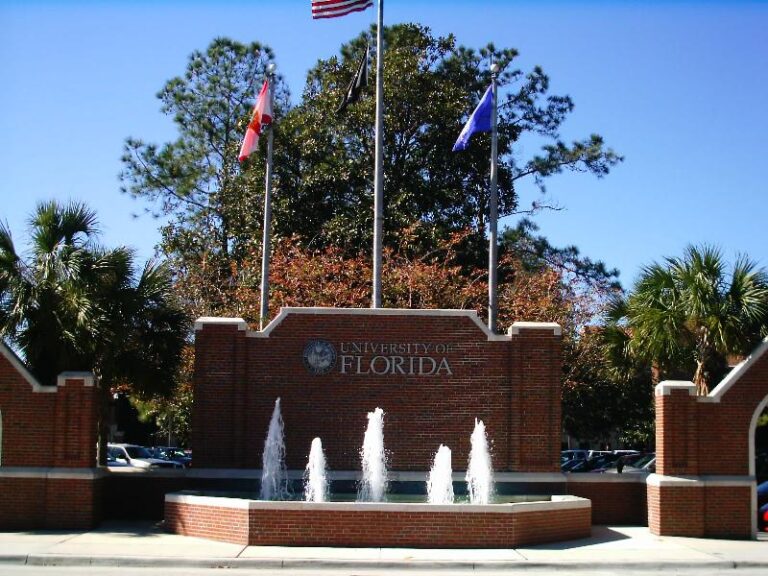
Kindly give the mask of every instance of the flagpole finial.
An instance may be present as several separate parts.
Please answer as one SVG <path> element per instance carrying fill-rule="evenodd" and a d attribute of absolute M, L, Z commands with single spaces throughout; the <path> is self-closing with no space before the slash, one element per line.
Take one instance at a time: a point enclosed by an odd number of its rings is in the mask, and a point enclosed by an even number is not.
<path fill-rule="evenodd" d="M 499 70 L 499 66 L 498 63 L 494 62 L 493 62 L 490 67 L 490 70 L 493 75 L 497 74 Z"/>
<path fill-rule="evenodd" d="M 276 64 L 274 63 L 270 63 L 267 65 L 266 72 L 268 76 L 273 76 L 276 69 Z"/>

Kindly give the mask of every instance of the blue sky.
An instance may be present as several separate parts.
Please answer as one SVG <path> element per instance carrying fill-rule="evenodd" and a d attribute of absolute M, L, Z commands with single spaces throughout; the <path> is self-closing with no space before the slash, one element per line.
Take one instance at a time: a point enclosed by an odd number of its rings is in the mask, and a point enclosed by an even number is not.
<path fill-rule="evenodd" d="M 570 94 L 577 107 L 561 133 L 567 141 L 597 132 L 627 160 L 604 179 L 569 173 L 550 180 L 548 194 L 566 209 L 537 217 L 542 232 L 556 245 L 575 244 L 588 256 L 620 269 L 625 287 L 635 279 L 641 265 L 682 253 L 686 244 L 707 242 L 721 247 L 729 259 L 742 252 L 768 267 L 768 245 L 764 233 L 768 202 L 764 173 L 768 122 L 768 2 L 475 1 L 386 0 L 385 23 L 419 22 L 439 34 L 455 33 L 460 44 L 477 48 L 489 42 L 520 50 L 518 66 L 526 70 L 539 63 L 550 76 L 552 92 Z M 183 73 L 188 55 L 218 36 L 265 43 L 275 50 L 278 65 L 295 96 L 303 90 L 305 72 L 320 58 L 327 58 L 374 20 L 374 10 L 329 21 L 311 21 L 309 0 L 251 1 L 26 2 L 0 0 L 0 219 L 8 221 L 18 245 L 24 245 L 25 221 L 38 201 L 52 198 L 84 200 L 99 213 L 105 246 L 129 245 L 145 260 L 158 240 L 157 222 L 142 214 L 145 205 L 120 194 L 118 178 L 123 140 L 130 135 L 159 143 L 174 139 L 173 123 L 161 114 L 155 95 L 167 79 Z M 523 202 L 537 197 L 532 187 L 520 189 Z M 517 153 L 524 158 L 536 151 L 521 144 Z"/>

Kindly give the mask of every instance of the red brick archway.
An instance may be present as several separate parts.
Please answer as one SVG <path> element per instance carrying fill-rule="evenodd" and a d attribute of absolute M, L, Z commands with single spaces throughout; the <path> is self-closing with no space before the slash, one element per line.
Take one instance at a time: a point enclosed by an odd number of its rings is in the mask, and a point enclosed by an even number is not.
<path fill-rule="evenodd" d="M 695 396 L 695 386 L 690 382 L 668 381 L 656 386 L 657 436 L 657 473 L 648 477 L 648 501 L 649 527 L 654 534 L 669 535 L 747 538 L 756 536 L 755 432 L 758 418 L 768 403 L 768 337 L 706 397 Z"/>

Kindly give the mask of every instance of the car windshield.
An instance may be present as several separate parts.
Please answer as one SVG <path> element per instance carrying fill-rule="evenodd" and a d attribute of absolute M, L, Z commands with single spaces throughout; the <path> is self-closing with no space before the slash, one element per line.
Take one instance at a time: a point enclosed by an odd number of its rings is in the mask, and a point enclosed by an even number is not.
<path fill-rule="evenodd" d="M 151 454 L 144 447 L 138 446 L 127 446 L 126 449 L 127 452 L 131 458 L 152 458 Z"/>
<path fill-rule="evenodd" d="M 655 458 L 655 454 L 651 453 L 646 455 L 631 463 L 632 467 L 640 468 L 651 461 L 651 460 Z"/>

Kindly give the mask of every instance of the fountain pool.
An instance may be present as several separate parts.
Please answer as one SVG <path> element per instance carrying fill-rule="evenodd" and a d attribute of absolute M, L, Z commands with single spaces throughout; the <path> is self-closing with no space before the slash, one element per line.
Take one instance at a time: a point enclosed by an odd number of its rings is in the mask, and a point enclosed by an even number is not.
<path fill-rule="evenodd" d="M 387 488 L 390 484 L 384 440 L 384 412 L 379 407 L 369 414 L 361 452 L 361 472 L 358 482 L 357 501 L 327 501 L 328 480 L 321 439 L 313 440 L 305 475 L 305 501 L 291 500 L 284 460 L 283 424 L 277 399 L 265 444 L 260 499 L 251 499 L 246 495 L 185 492 L 165 495 L 165 526 L 172 532 L 248 545 L 449 548 L 506 548 L 586 537 L 591 534 L 591 501 L 573 496 L 553 496 L 533 501 L 528 500 L 498 503 L 493 497 L 493 472 L 484 423 L 478 420 L 471 438 L 472 449 L 465 478 L 469 503 L 455 503 L 450 448 L 440 445 L 432 469 L 424 479 L 427 492 L 427 502 L 388 502 Z"/>
<path fill-rule="evenodd" d="M 376 547 L 451 548 L 507 548 L 587 537 L 591 534 L 591 501 L 576 496 L 556 495 L 547 500 L 485 505 L 370 502 L 327 502 L 267 501 L 215 496 L 178 493 L 165 495 L 165 526 L 174 533 L 250 545 Z"/>

